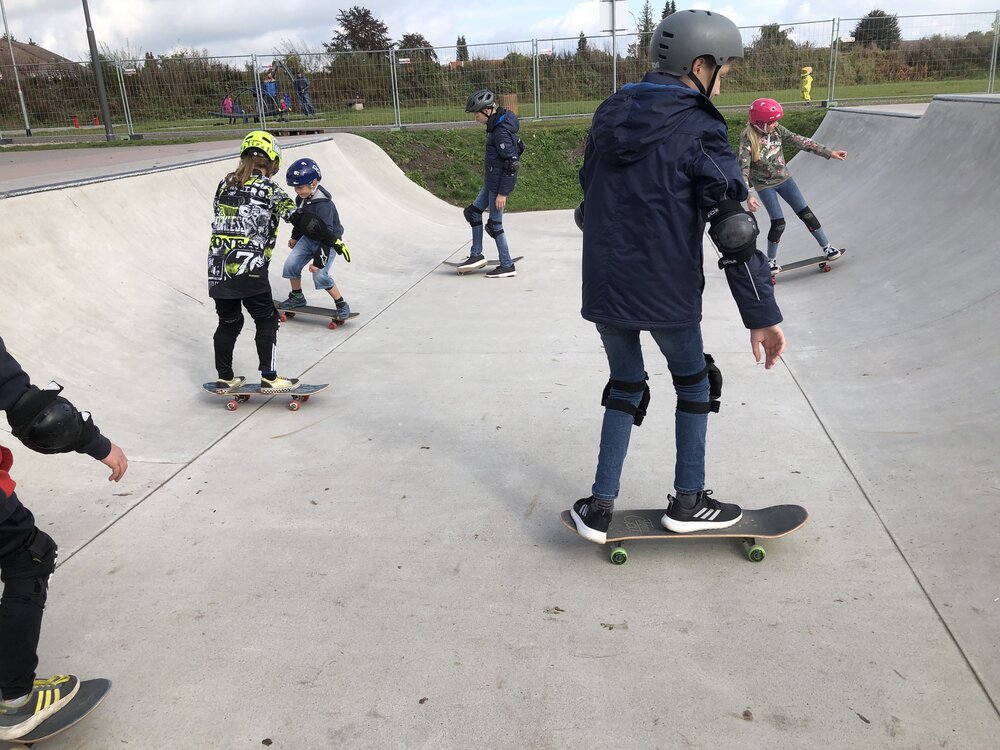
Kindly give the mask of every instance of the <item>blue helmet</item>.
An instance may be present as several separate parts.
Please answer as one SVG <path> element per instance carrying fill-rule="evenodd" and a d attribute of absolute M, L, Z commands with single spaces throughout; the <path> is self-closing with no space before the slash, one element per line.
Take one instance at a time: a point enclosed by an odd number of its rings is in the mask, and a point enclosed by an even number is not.
<path fill-rule="evenodd" d="M 313 180 L 321 181 L 322 177 L 320 168 L 314 160 L 309 158 L 303 158 L 295 161 L 288 169 L 286 173 L 286 181 L 288 186 L 294 187 L 312 184 Z"/>

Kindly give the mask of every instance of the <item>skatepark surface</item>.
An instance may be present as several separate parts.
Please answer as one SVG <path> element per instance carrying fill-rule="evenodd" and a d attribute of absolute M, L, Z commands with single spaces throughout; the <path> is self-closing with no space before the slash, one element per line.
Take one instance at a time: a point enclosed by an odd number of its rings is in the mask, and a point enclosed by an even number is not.
<path fill-rule="evenodd" d="M 207 295 L 206 264 L 212 196 L 239 142 L 212 154 L 166 150 L 148 173 L 37 192 L 62 178 L 43 169 L 21 173 L 17 154 L 2 155 L 3 340 L 39 385 L 55 378 L 131 460 L 122 483 L 108 483 L 106 468 L 88 457 L 31 454 L 1 426 L 0 441 L 14 449 L 18 495 L 61 546 L 42 633 L 39 672 L 111 678 L 115 687 L 100 710 L 45 748 L 478 748 L 681 747 L 996 748 L 1000 691 L 1000 347 L 1000 284 L 989 260 L 997 255 L 1000 96 L 935 98 L 924 115 L 832 109 L 815 138 L 850 153 L 845 163 L 798 155 L 792 173 L 835 244 L 851 251 L 827 273 L 804 270 L 782 276 L 777 286 L 789 350 L 770 372 L 755 364 L 726 282 L 706 241 L 705 341 L 725 376 L 721 412 L 710 420 L 708 487 L 746 507 L 800 502 L 813 517 L 803 530 L 765 544 L 768 559 L 755 565 L 729 540 L 629 544 L 629 563 L 614 567 L 605 549 L 567 532 L 558 518 L 593 482 L 607 371 L 597 332 L 580 317 L 580 236 L 570 211 L 507 214 L 505 226 L 513 254 L 525 256 L 514 279 L 491 281 L 441 265 L 467 255 L 469 230 L 460 211 L 416 187 L 373 143 L 347 133 L 285 150 L 285 160 L 308 155 L 320 162 L 342 218 L 354 262 L 337 261 L 332 274 L 359 317 L 333 332 L 318 320 L 289 320 L 278 333 L 280 372 L 332 387 L 292 413 L 283 398 L 252 400 L 233 412 L 199 386 L 212 377 L 214 309 Z M 652 397 L 647 418 L 634 432 L 617 509 L 661 506 L 672 489 L 674 396 L 664 361 L 646 339 Z M 814 241 L 789 211 L 781 261 L 816 255 Z M 255 376 L 252 322 L 237 344 L 237 370 Z M 271 286 L 284 297 L 285 224 L 271 265 Z M 90 178 L 124 171 L 120 163 L 73 167 Z M 323 299 L 304 279 L 310 303 Z"/>

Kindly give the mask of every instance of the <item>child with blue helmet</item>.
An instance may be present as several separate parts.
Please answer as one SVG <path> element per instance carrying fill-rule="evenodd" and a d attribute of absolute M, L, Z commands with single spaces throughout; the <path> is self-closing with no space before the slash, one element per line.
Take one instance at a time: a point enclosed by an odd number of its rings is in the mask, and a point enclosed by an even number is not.
<path fill-rule="evenodd" d="M 297 211 L 303 219 L 293 230 L 288 246 L 292 251 L 285 263 L 282 276 L 290 282 L 291 290 L 287 299 L 278 305 L 279 309 L 288 310 L 307 305 L 302 289 L 301 274 L 306 265 L 313 276 L 315 289 L 328 291 L 336 306 L 338 320 L 346 320 L 350 315 L 350 308 L 329 271 L 333 258 L 329 255 L 332 250 L 350 262 L 350 253 L 342 238 L 344 232 L 337 209 L 329 192 L 319 185 L 322 175 L 319 165 L 311 158 L 302 158 L 294 162 L 286 171 L 286 183 L 295 190 Z"/>

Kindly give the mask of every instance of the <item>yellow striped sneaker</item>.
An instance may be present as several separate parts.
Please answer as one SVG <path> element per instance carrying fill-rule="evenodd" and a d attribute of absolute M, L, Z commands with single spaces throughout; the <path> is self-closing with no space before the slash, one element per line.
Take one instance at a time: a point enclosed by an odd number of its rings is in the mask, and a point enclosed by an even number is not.
<path fill-rule="evenodd" d="M 80 683 L 78 677 L 71 675 L 57 675 L 46 679 L 35 679 L 31 692 L 20 698 L 0 701 L 0 740 L 14 740 L 27 734 L 68 704 L 77 693 Z"/>

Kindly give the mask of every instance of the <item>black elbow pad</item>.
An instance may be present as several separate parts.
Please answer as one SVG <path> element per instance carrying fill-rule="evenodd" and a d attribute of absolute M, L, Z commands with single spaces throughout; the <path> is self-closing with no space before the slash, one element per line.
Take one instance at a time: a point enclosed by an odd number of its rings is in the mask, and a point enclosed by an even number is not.
<path fill-rule="evenodd" d="M 706 213 L 706 219 L 710 222 L 709 235 L 723 256 L 718 263 L 721 268 L 745 262 L 756 253 L 756 240 L 759 235 L 759 230 L 755 217 L 744 209 L 740 202 L 733 200 L 723 200 Z"/>

